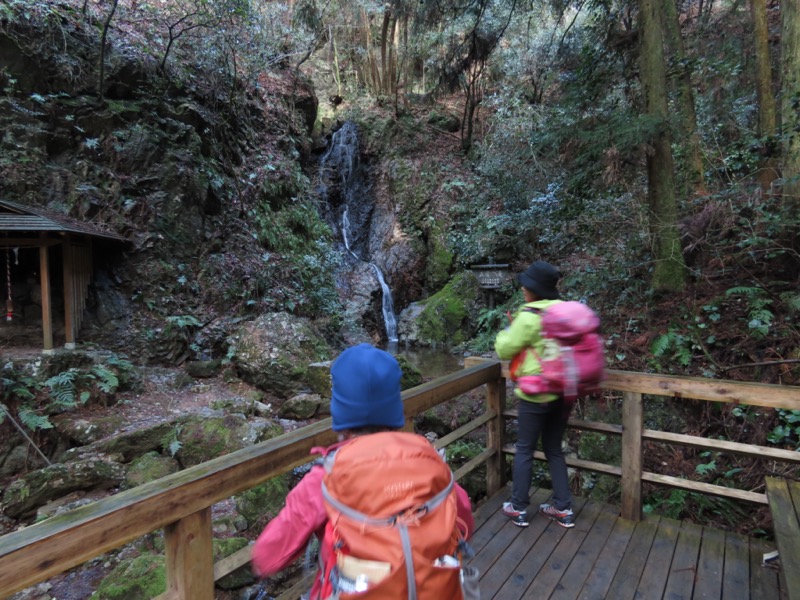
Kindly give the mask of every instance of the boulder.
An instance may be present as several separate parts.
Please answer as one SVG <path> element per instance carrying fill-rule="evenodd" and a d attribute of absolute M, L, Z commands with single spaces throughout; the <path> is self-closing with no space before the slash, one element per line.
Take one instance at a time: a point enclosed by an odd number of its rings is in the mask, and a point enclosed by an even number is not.
<path fill-rule="evenodd" d="M 272 392 L 282 397 L 287 398 L 307 388 L 306 378 L 308 373 L 308 365 L 329 359 L 333 353 L 322 335 L 316 331 L 310 320 L 285 313 L 268 313 L 244 324 L 232 335 L 230 342 L 235 351 L 234 358 L 239 374 L 243 380 L 264 390 Z"/>
<path fill-rule="evenodd" d="M 4 512 L 8 517 L 16 518 L 28 515 L 49 501 L 79 490 L 107 489 L 118 486 L 124 478 L 125 472 L 124 466 L 103 455 L 97 454 L 92 457 L 73 462 L 55 464 L 28 474 L 10 484 L 4 494 L 3 499 Z"/>
<path fill-rule="evenodd" d="M 128 467 L 123 484 L 124 489 L 130 488 L 138 486 L 148 482 L 156 480 L 176 472 L 180 470 L 180 466 L 176 460 L 171 457 L 163 456 L 157 452 L 151 451 L 134 460 Z"/>
<path fill-rule="evenodd" d="M 289 487 L 290 474 L 286 474 L 272 478 L 260 485 L 245 491 L 235 497 L 236 506 L 239 514 L 245 518 L 250 526 L 264 518 L 268 520 L 276 516 L 284 504 Z"/>
<path fill-rule="evenodd" d="M 318 394 L 311 394 L 303 393 L 291 398 L 282 405 L 278 412 L 279 417 L 297 420 L 305 420 L 314 417 L 323 399 Z"/>

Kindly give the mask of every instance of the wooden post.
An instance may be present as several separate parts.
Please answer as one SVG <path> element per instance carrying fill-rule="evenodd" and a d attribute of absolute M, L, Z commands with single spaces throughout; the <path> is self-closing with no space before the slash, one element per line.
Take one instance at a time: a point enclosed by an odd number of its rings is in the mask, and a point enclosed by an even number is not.
<path fill-rule="evenodd" d="M 642 448 L 643 416 L 643 402 L 641 393 L 623 392 L 623 400 L 622 423 L 623 427 L 622 438 L 622 502 L 621 517 L 629 520 L 640 521 L 642 514 L 642 467 L 643 463 Z"/>
<path fill-rule="evenodd" d="M 65 347 L 69 349 L 75 349 L 75 323 L 74 314 L 75 310 L 74 295 L 73 249 L 70 238 L 67 234 L 64 239 L 62 247 L 63 272 L 64 292 L 64 318 L 65 340 Z"/>
<path fill-rule="evenodd" d="M 178 600 L 214 600 L 214 577 L 211 508 L 209 507 L 192 514 L 164 528 L 167 578 L 167 588 L 171 598 Z"/>
<path fill-rule="evenodd" d="M 46 239 L 41 239 L 42 244 L 39 248 L 40 254 L 40 277 L 41 297 L 43 340 L 43 350 L 45 354 L 53 353 L 52 315 L 50 293 L 49 250 L 49 246 L 45 243 Z"/>
<path fill-rule="evenodd" d="M 497 380 L 486 384 L 487 392 L 487 411 L 495 412 L 497 416 L 487 423 L 487 449 L 492 449 L 496 452 L 486 463 L 486 474 L 487 496 L 491 496 L 506 484 L 507 476 L 503 451 L 505 440 L 505 420 L 503 415 L 506 405 L 506 379 L 501 377 Z"/>

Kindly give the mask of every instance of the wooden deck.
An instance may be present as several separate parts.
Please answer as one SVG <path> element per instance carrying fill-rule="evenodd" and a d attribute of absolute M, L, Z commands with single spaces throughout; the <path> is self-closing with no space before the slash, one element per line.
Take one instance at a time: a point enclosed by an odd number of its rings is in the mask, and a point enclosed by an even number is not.
<path fill-rule="evenodd" d="M 481 600 L 559 599 L 601 600 L 654 599 L 787 600 L 788 594 L 778 565 L 761 566 L 763 553 L 775 550 L 774 544 L 715 529 L 653 516 L 637 523 L 619 518 L 619 507 L 575 499 L 576 527 L 567 529 L 536 515 L 526 529 L 515 526 L 499 510 L 509 495 L 509 490 L 502 490 L 476 511 L 476 530 L 470 542 L 477 555 L 469 562 L 481 572 Z M 531 505 L 535 507 L 548 499 L 551 490 L 541 489 L 533 491 Z"/>

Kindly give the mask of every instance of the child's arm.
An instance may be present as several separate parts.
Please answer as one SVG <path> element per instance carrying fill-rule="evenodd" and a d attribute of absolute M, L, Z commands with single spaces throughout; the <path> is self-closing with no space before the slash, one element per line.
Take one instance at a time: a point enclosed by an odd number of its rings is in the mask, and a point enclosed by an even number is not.
<path fill-rule="evenodd" d="M 321 490 L 321 483 L 324 472 L 321 467 L 314 467 L 287 496 L 285 506 L 276 517 L 269 522 L 254 544 L 251 559 L 254 573 L 260 577 L 272 575 L 287 567 L 305 548 L 312 535 L 321 531 L 327 521 Z"/>

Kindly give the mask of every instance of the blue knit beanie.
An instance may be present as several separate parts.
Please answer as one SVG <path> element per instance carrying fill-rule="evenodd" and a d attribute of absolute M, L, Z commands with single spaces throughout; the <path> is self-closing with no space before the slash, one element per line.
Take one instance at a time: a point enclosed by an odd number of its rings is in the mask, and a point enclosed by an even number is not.
<path fill-rule="evenodd" d="M 402 373 L 397 361 L 392 355 L 369 344 L 363 343 L 346 349 L 334 362 L 331 368 L 332 386 L 331 412 L 334 431 L 350 430 L 368 426 L 395 428 L 400 428 L 405 424 L 400 382 Z"/>

